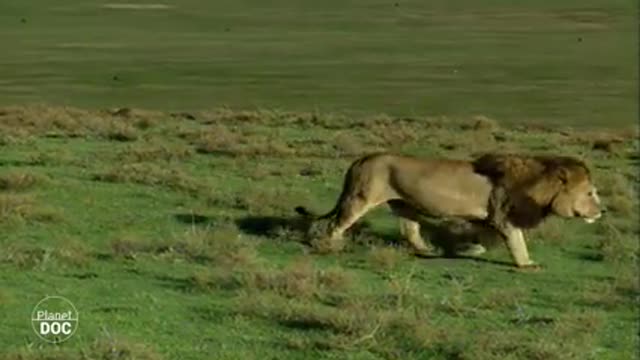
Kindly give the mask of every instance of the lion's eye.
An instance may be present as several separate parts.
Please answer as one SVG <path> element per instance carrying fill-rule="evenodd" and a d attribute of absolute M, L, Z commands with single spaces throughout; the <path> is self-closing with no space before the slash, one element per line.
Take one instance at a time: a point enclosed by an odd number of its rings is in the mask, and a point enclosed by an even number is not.
<path fill-rule="evenodd" d="M 588 194 L 588 196 L 592 197 L 594 194 L 594 192 L 593 191 L 589 191 Z"/>

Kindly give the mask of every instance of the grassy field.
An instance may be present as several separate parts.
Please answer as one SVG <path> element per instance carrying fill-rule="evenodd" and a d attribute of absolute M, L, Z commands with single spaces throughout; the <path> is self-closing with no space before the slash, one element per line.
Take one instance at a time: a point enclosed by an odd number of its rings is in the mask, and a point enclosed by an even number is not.
<path fill-rule="evenodd" d="M 531 121 L 577 126 L 627 123 L 636 120 L 638 67 L 637 4 L 627 0 L 545 0 L 514 3 L 508 0 L 470 1 L 371 0 L 367 1 L 214 1 L 185 0 L 165 2 L 168 8 L 134 9 L 117 7 L 107 1 L 85 0 L 40 0 L 0 3 L 0 43 L 4 44 L 0 64 L 0 104 L 43 102 L 89 107 L 122 106 L 184 110 L 198 110 L 225 105 L 240 109 L 279 108 L 290 111 L 346 112 L 366 114 L 383 112 L 398 116 L 423 115 L 467 116 L 481 114 L 507 122 Z"/>
<path fill-rule="evenodd" d="M 212 111 L 175 114 L 128 109 L 114 112 L 47 107 L 9 107 L 0 109 L 3 151 L 0 202 L 2 236 L 0 256 L 0 307 L 5 317 L 0 327 L 0 347 L 8 352 L 7 359 L 47 359 L 92 358 L 117 359 L 358 358 L 531 359 L 631 359 L 637 348 L 637 213 L 637 134 L 502 128 L 486 116 L 460 121 L 427 118 L 397 119 L 384 116 L 356 119 L 310 113 Z M 503 246 L 498 246 L 480 259 L 415 258 L 398 239 L 394 219 L 381 209 L 355 231 L 346 253 L 321 256 L 308 251 L 291 208 L 302 203 L 320 211 L 330 208 L 340 189 L 343 171 L 357 155 L 383 149 L 419 155 L 438 154 L 463 158 L 476 151 L 501 150 L 560 153 L 586 157 L 593 169 L 610 215 L 591 227 L 580 221 L 552 220 L 530 234 L 533 257 L 544 265 L 543 272 L 513 272 Z M 27 323 L 34 304 L 46 294 L 69 297 L 81 313 L 81 326 L 74 337 L 56 348 L 37 339 Z"/>
<path fill-rule="evenodd" d="M 184 0 L 138 9 L 124 3 L 41 0 L 0 4 L 0 143 L 0 359 L 495 359 L 631 359 L 638 349 L 638 203 L 637 54 L 636 7 L 627 1 L 540 1 L 514 5 L 508 1 L 367 1 L 245 2 Z M 505 246 L 494 244 L 482 258 L 415 258 L 400 239 L 396 221 L 384 208 L 372 213 L 351 232 L 349 246 L 342 254 L 318 255 L 305 245 L 301 221 L 292 214 L 296 204 L 324 212 L 334 205 L 348 164 L 362 154 L 380 150 L 464 158 L 483 151 L 516 151 L 573 155 L 588 161 L 609 213 L 598 224 L 552 219 L 529 234 L 532 257 L 544 266 L 539 272 L 513 271 Z M 80 328 L 70 340 L 54 346 L 37 339 L 29 322 L 34 305 L 48 294 L 70 298 L 80 313 Z M 449 237 L 445 224 L 423 235 L 435 242 Z"/>

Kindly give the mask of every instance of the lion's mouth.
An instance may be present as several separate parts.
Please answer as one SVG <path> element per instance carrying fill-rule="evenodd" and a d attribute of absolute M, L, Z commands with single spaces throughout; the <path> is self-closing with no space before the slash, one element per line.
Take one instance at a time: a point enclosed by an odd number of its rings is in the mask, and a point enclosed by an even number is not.
<path fill-rule="evenodd" d="M 584 217 L 584 221 L 589 224 L 591 224 L 595 222 L 603 215 L 600 213 L 595 216 L 591 217 Z"/>

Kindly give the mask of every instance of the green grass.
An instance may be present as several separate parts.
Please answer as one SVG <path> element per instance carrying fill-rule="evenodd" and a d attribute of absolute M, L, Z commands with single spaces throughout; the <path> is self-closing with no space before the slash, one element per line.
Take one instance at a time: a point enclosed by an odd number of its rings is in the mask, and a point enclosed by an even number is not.
<path fill-rule="evenodd" d="M 477 119 L 450 120 L 424 118 L 402 120 L 385 117 L 346 120 L 333 115 L 274 112 L 192 112 L 193 120 L 173 117 L 166 113 L 134 111 L 125 116 L 96 111 L 43 107 L 1 109 L 3 155 L 0 184 L 0 312 L 6 316 L 0 326 L 0 347 L 8 359 L 76 359 L 87 358 L 150 359 L 324 358 L 542 359 L 630 359 L 637 349 L 636 310 L 637 203 L 628 201 L 635 198 L 637 138 L 613 130 L 602 133 L 509 129 L 496 124 L 476 126 Z M 532 257 L 545 266 L 541 272 L 513 272 L 504 246 L 494 247 L 483 260 L 410 257 L 402 243 L 393 217 L 383 209 L 370 214 L 344 254 L 310 255 L 292 218 L 294 205 L 304 204 L 320 211 L 330 208 L 338 194 L 346 166 L 361 153 L 386 149 L 419 155 L 435 154 L 465 158 L 480 145 L 460 139 L 476 139 L 484 150 L 546 151 L 587 157 L 611 212 L 600 224 L 553 220 L 529 235 Z M 80 312 L 80 328 L 71 339 L 56 347 L 39 341 L 28 323 L 33 306 L 47 294 L 68 297 Z M 128 137 L 109 137 L 113 122 L 129 129 Z M 616 138 L 616 146 L 593 150 L 594 143 Z M 74 125 L 77 119 L 84 119 L 82 128 Z"/>
<path fill-rule="evenodd" d="M 169 109 L 202 109 L 226 105 L 236 108 L 278 108 L 290 110 L 370 114 L 382 112 L 400 116 L 441 115 L 458 118 L 481 113 L 506 123 L 531 122 L 570 126 L 628 125 L 637 119 L 637 8 L 633 2 L 618 0 L 578 0 L 513 2 L 504 0 L 478 2 L 465 0 L 447 1 L 289 1 L 167 1 L 168 9 L 142 10 L 104 8 L 108 1 L 41 1 L 6 2 L 0 5 L 0 42 L 4 45 L 0 61 L 0 104 L 41 102 L 93 107 L 126 106 Z"/>

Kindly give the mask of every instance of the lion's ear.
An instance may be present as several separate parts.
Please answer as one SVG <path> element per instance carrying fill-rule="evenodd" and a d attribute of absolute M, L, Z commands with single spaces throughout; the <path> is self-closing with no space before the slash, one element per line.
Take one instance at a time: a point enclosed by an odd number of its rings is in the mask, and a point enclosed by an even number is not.
<path fill-rule="evenodd" d="M 568 169 L 561 167 L 562 168 L 558 168 L 556 172 L 558 177 L 562 183 L 563 184 L 567 184 L 567 183 L 569 179 L 569 174 L 570 176 Z"/>

